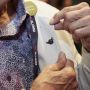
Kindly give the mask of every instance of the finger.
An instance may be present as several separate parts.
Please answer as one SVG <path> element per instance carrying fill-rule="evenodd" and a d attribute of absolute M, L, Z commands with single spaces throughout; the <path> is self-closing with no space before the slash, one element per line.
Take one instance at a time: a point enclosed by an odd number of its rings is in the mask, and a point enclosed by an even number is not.
<path fill-rule="evenodd" d="M 71 23 L 74 23 L 75 22 L 75 24 L 76 24 L 76 22 L 78 22 L 78 20 L 80 20 L 82 18 L 87 16 L 90 15 L 90 7 L 85 7 L 85 8 L 78 10 L 73 11 L 66 13 L 65 18 L 64 18 L 65 20 L 64 20 L 64 23 L 63 26 L 64 26 L 64 30 L 68 30 L 69 32 L 74 28 L 70 27 L 71 26 Z M 80 23 L 76 25 L 75 29 L 76 29 L 82 26 L 82 27 L 85 26 L 85 24 L 87 25 L 87 23 L 84 23 L 82 24 Z M 86 22 L 88 22 L 88 20 Z M 81 22 L 83 22 L 81 21 Z M 83 21 L 84 21 L 84 20 Z M 70 26 L 69 25 L 70 25 Z M 69 28 L 70 27 L 70 28 Z"/>
<path fill-rule="evenodd" d="M 81 43 L 80 39 L 73 34 L 72 35 L 73 39 L 75 43 Z"/>
<path fill-rule="evenodd" d="M 64 89 L 67 90 L 77 90 L 78 88 L 78 84 L 75 82 L 77 81 L 73 82 L 69 85 L 68 84 L 68 89 Z"/>
<path fill-rule="evenodd" d="M 70 20 L 68 21 L 72 21 L 71 22 L 79 19 L 86 16 L 86 15 L 90 15 L 90 7 L 86 7 L 82 8 L 82 9 L 69 12 L 67 12 L 66 17 L 67 21 Z"/>
<path fill-rule="evenodd" d="M 60 85 L 58 85 L 50 83 L 47 82 L 48 83 L 44 82 L 46 83 L 43 83 L 40 90 L 44 90 L 42 89 L 47 90 L 59 90 Z"/>
<path fill-rule="evenodd" d="M 68 81 L 64 88 L 64 90 L 69 90 L 70 87 L 73 87 L 71 86 L 72 82 L 72 79 Z"/>
<path fill-rule="evenodd" d="M 52 25 L 54 25 L 60 22 L 60 20 L 64 18 L 65 13 L 71 11 L 75 10 L 79 10 L 83 8 L 84 7 L 88 7 L 90 6 L 86 3 L 84 2 L 77 5 L 68 7 L 67 7 L 63 9 L 57 13 L 55 15 L 51 20 L 50 23 Z"/>
<path fill-rule="evenodd" d="M 80 40 L 86 37 L 90 36 L 90 26 L 87 26 L 89 27 L 85 27 L 80 29 L 75 30 L 74 33 L 76 37 L 80 38 Z"/>
<path fill-rule="evenodd" d="M 89 35 L 86 39 L 86 42 L 90 42 L 90 37 Z"/>
<path fill-rule="evenodd" d="M 56 64 L 51 65 L 48 67 L 46 68 L 51 70 L 54 71 L 58 71 L 64 68 L 67 62 L 67 60 L 65 54 L 62 52 L 60 52 L 58 59 Z"/>
<path fill-rule="evenodd" d="M 57 64 L 59 70 L 63 69 L 65 66 L 67 62 L 67 60 L 65 54 L 62 52 L 61 52 L 58 59 Z"/>
<path fill-rule="evenodd" d="M 75 83 L 71 86 L 73 87 L 72 90 L 77 90 L 78 88 L 78 83 L 77 82 L 73 82 Z"/>
<path fill-rule="evenodd" d="M 72 78 L 70 79 L 69 80 L 66 85 L 65 84 L 64 90 L 75 90 L 73 89 L 77 88 L 77 84 L 78 86 L 76 78 Z"/>
<path fill-rule="evenodd" d="M 64 85 L 66 85 L 69 81 L 74 80 L 76 80 L 76 74 L 74 70 L 72 69 L 74 68 L 69 67 L 65 67 L 65 68 L 59 71 L 57 71 L 53 73 L 54 77 L 52 78 L 50 79 L 52 80 L 48 80 L 52 82 L 51 83 L 59 84 Z"/>
<path fill-rule="evenodd" d="M 78 89 L 78 85 L 77 81 L 74 81 L 71 85 L 71 87 L 67 90 L 77 90 Z"/>
<path fill-rule="evenodd" d="M 73 22 L 70 24 L 69 24 L 68 28 L 69 26 L 69 30 L 73 35 L 73 32 L 77 29 L 83 28 L 84 27 L 90 25 L 90 15 L 89 15 L 85 17 Z"/>
<path fill-rule="evenodd" d="M 74 62 L 73 61 L 68 59 L 66 66 L 66 67 L 70 67 L 74 68 Z"/>
<path fill-rule="evenodd" d="M 60 21 L 60 22 L 54 25 L 55 30 L 61 30 L 59 29 L 63 30 L 64 29 L 63 26 L 63 21 Z"/>
<path fill-rule="evenodd" d="M 90 51 L 90 37 L 87 37 L 81 40 L 82 44 L 83 42 L 83 46 L 89 53 Z"/>

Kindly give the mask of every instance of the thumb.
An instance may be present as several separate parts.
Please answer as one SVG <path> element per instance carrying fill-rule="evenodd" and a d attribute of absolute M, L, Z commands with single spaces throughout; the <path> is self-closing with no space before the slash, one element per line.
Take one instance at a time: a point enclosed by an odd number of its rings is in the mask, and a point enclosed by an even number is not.
<path fill-rule="evenodd" d="M 62 69 L 66 66 L 67 61 L 65 53 L 61 52 L 60 51 L 59 57 L 57 62 L 58 68 L 59 69 L 61 70 Z"/>
<path fill-rule="evenodd" d="M 68 59 L 66 66 L 67 67 L 72 67 L 74 70 L 74 62 L 72 60 Z"/>

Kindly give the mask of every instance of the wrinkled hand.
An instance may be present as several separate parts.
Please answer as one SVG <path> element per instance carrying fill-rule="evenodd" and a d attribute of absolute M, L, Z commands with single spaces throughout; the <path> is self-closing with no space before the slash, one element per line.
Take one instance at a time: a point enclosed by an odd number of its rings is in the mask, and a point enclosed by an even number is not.
<path fill-rule="evenodd" d="M 88 4 L 84 2 L 82 3 L 79 4 L 79 5 L 67 7 L 60 11 L 51 19 L 50 23 L 51 25 L 55 25 L 55 29 L 57 30 L 58 28 L 59 30 L 62 29 L 66 30 L 71 33 L 76 42 L 82 42 L 82 44 L 90 53 L 90 8 Z"/>
<path fill-rule="evenodd" d="M 76 75 L 74 70 L 74 66 L 72 61 L 67 61 L 67 60 L 64 53 L 63 53 L 61 54 L 60 54 L 57 64 L 51 65 L 49 67 L 45 68 L 45 69 L 37 78 L 34 82 L 32 86 L 32 89 L 30 90 L 77 90 L 77 86 Z"/>

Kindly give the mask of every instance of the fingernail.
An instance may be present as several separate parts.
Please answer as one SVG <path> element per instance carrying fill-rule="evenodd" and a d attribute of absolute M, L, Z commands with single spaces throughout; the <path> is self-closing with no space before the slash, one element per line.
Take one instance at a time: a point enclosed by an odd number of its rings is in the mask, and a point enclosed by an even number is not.
<path fill-rule="evenodd" d="M 51 19 L 50 20 L 49 24 L 52 25 L 54 24 L 54 19 L 53 18 Z"/>
<path fill-rule="evenodd" d="M 59 57 L 57 63 L 59 69 L 63 69 L 65 66 L 67 62 L 67 60 L 65 54 L 66 53 L 61 52 L 59 55 Z"/>
<path fill-rule="evenodd" d="M 57 63 L 62 62 L 60 61 L 66 59 L 65 53 L 64 52 L 60 52 Z"/>
<path fill-rule="evenodd" d="M 59 55 L 59 58 L 63 59 L 61 58 L 66 58 L 66 57 L 65 53 L 61 51 Z"/>

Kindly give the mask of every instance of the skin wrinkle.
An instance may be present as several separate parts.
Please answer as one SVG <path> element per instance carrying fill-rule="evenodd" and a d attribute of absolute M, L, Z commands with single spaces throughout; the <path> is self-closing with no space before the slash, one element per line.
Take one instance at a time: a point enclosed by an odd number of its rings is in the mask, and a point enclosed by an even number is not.
<path fill-rule="evenodd" d="M 89 46 L 90 48 L 90 44 L 89 40 L 87 43 L 86 38 L 88 36 L 90 36 L 90 29 L 89 31 L 90 27 L 90 8 L 88 4 L 84 2 L 83 3 L 73 6 L 67 7 L 57 13 L 53 18 L 52 20 L 51 18 L 50 24 L 55 26 L 56 31 L 57 29 L 60 30 L 65 30 L 69 32 L 71 35 L 72 33 L 72 36 L 75 42 L 78 43 L 82 43 L 82 46 L 89 51 L 90 51 Z M 63 18 L 64 20 L 62 23 L 64 24 L 59 24 L 62 22 L 60 22 Z M 60 23 L 55 23 L 57 22 L 60 21 L 58 22 Z M 87 38 L 90 39 L 90 37 Z"/>

